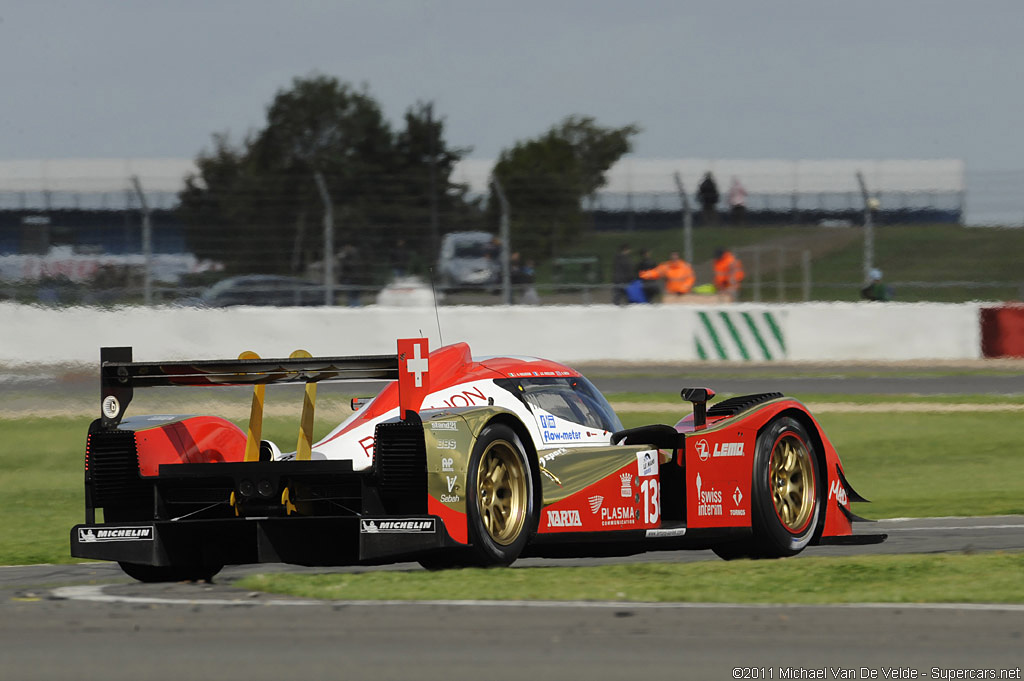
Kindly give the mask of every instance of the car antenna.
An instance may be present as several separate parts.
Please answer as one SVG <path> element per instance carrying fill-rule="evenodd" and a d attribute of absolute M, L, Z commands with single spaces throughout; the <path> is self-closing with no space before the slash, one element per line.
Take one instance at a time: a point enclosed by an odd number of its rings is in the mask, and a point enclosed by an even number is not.
<path fill-rule="evenodd" d="M 437 299 L 434 281 L 434 267 L 429 268 L 432 297 L 438 329 L 439 339 L 439 346 L 444 346 L 439 316 Z"/>

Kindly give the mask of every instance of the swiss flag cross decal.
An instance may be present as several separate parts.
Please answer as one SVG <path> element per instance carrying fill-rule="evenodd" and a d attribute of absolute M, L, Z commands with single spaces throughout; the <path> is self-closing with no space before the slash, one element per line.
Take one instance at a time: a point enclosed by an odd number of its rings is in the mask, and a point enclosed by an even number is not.
<path fill-rule="evenodd" d="M 397 345 L 399 364 L 399 400 L 400 414 L 404 419 L 406 411 L 418 411 L 424 399 L 430 392 L 429 367 L 429 349 L 428 338 L 415 338 L 413 339 L 399 339 Z"/>

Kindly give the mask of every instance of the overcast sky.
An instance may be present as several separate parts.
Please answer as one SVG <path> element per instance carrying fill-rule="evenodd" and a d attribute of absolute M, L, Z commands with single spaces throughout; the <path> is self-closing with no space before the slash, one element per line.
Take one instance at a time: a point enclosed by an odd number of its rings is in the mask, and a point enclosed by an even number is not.
<path fill-rule="evenodd" d="M 732 0 L 681 1 L 521 0 L 387 0 L 91 1 L 11 0 L 0 5 L 1 160 L 85 157 L 192 157 L 209 146 L 213 132 L 229 132 L 234 140 L 263 125 L 266 105 L 296 77 L 318 72 L 368 87 L 394 125 L 416 100 L 433 101 L 446 120 L 448 144 L 473 148 L 471 157 L 492 158 L 515 141 L 537 136 L 569 114 L 593 115 L 602 125 L 640 124 L 633 155 L 646 158 L 799 159 L 868 158 L 963 158 L 971 169 L 1020 169 L 1024 58 L 1024 1 L 860 0 L 856 2 Z"/>

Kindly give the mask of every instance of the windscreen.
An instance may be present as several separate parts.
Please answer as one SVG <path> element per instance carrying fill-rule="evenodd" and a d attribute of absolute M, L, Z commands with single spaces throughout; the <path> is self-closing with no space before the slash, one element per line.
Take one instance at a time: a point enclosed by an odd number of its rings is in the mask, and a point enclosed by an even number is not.
<path fill-rule="evenodd" d="M 461 258 L 481 258 L 486 256 L 488 251 L 489 242 L 485 241 L 473 241 L 471 242 L 459 242 L 455 244 L 454 251 L 454 256 Z"/>
<path fill-rule="evenodd" d="M 586 378 L 579 376 L 562 378 L 523 378 L 517 379 L 522 389 L 522 395 L 529 405 L 540 408 L 560 418 L 591 428 L 614 432 L 624 428 L 605 398 Z"/>

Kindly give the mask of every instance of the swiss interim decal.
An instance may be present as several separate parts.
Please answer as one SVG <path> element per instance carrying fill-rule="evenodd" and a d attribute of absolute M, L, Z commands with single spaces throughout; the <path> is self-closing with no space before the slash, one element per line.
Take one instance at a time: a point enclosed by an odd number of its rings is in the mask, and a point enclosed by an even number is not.
<path fill-rule="evenodd" d="M 697 501 L 698 499 L 697 516 L 723 516 L 722 500 L 723 496 L 721 491 L 711 486 L 705 487 L 699 472 L 696 478 Z"/>
<path fill-rule="evenodd" d="M 729 526 L 738 524 L 745 525 L 747 521 L 749 503 L 746 492 L 734 479 L 726 480 L 709 479 L 698 472 L 694 480 L 695 494 L 693 504 L 689 506 L 689 516 L 693 521 L 693 525 L 698 527 L 711 526 Z"/>

